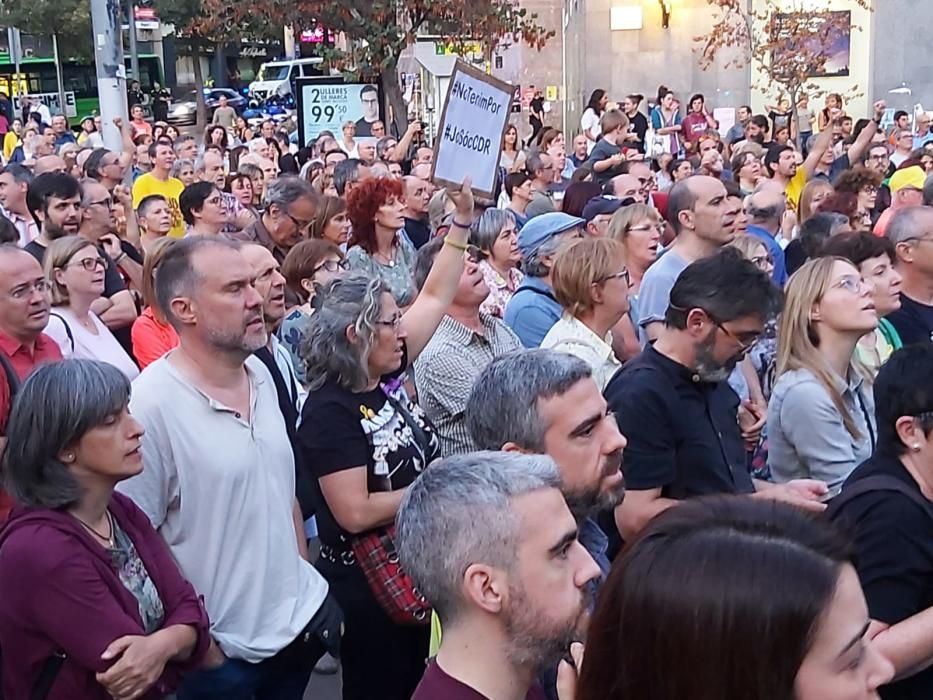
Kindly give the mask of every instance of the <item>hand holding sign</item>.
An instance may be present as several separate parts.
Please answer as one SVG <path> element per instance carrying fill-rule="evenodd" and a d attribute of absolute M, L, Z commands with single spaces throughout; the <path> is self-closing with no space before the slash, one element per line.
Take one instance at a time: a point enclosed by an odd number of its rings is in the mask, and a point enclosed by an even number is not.
<path fill-rule="evenodd" d="M 432 177 L 440 186 L 457 187 L 469 176 L 475 194 L 493 199 L 501 149 L 513 95 L 513 87 L 458 60 L 452 75 L 439 126 L 439 137 L 436 141 Z"/>
<path fill-rule="evenodd" d="M 471 176 L 467 175 L 461 185 L 452 185 L 448 184 L 446 191 L 448 196 L 455 205 L 456 209 L 456 213 L 455 220 L 462 222 L 472 221 L 474 209 L 474 201 Z"/>

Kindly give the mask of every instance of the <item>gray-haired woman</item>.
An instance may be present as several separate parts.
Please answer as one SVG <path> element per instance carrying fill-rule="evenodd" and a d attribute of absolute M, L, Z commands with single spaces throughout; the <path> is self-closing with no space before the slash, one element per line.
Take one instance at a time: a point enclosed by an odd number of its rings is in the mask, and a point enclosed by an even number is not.
<path fill-rule="evenodd" d="M 424 671 L 429 639 L 428 626 L 396 625 L 378 604 L 353 554 L 351 539 L 393 523 L 402 497 L 410 484 L 439 454 L 438 439 L 425 415 L 407 396 L 403 387 L 404 373 L 430 340 L 453 298 L 463 270 L 467 229 L 454 223 L 419 295 L 403 315 L 382 279 L 352 273 L 330 282 L 316 295 L 302 353 L 310 389 L 298 431 L 299 459 L 317 480 L 320 499 L 317 516 L 322 546 L 318 569 L 327 579 L 346 617 L 341 649 L 344 700 L 409 700 Z M 474 208 L 468 182 L 460 192 L 450 192 L 464 216 Z"/>
<path fill-rule="evenodd" d="M 67 360 L 39 368 L 27 379 L 16 398 L 8 425 L 4 465 L 5 486 L 19 504 L 0 538 L 0 636 L 4 697 L 30 698 L 41 681 L 52 683 L 48 699 L 91 700 L 162 696 L 172 692 L 182 672 L 198 667 L 211 642 L 206 614 L 193 587 L 183 578 L 163 541 L 140 509 L 127 497 L 114 493 L 115 484 L 142 471 L 140 444 L 144 429 L 128 413 L 130 381 L 114 366 L 94 360 Z"/>
<path fill-rule="evenodd" d="M 517 226 L 514 214 L 510 211 L 499 209 L 487 209 L 471 227 L 470 242 L 480 250 L 483 256 L 479 266 L 489 291 L 489 295 L 480 306 L 480 310 L 498 318 L 503 318 L 505 307 L 522 282 L 523 274 L 518 268 L 521 258 L 517 243 Z"/>

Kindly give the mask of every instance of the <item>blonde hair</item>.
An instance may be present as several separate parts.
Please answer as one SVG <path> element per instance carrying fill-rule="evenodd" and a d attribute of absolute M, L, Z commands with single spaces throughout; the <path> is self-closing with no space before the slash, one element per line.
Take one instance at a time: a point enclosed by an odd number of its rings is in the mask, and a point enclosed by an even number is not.
<path fill-rule="evenodd" d="M 166 254 L 169 248 L 180 240 L 167 237 L 163 237 L 156 240 L 149 248 L 146 253 L 142 274 L 141 289 L 144 304 L 151 309 L 154 317 L 162 323 L 167 323 L 164 313 L 158 305 L 155 289 L 155 277 L 158 266 Z"/>
<path fill-rule="evenodd" d="M 812 201 L 818 189 L 828 188 L 831 194 L 835 192 L 834 186 L 827 180 L 820 178 L 809 181 L 804 187 L 801 193 L 798 206 L 798 221 L 801 224 L 819 212 L 812 210 Z"/>
<path fill-rule="evenodd" d="M 656 210 L 644 203 L 635 203 L 628 206 L 624 206 L 616 210 L 611 219 L 607 229 L 607 237 L 624 243 L 628 237 L 629 229 L 637 223 L 645 219 L 650 219 L 661 224 L 661 217 Z"/>
<path fill-rule="evenodd" d="M 778 346 L 776 360 L 776 377 L 797 369 L 805 369 L 811 372 L 825 389 L 842 419 L 847 432 L 855 439 L 862 438 L 837 386 L 838 379 L 819 349 L 820 341 L 817 331 L 811 320 L 812 307 L 824 297 L 830 286 L 833 266 L 839 261 L 851 266 L 852 262 L 844 258 L 834 256 L 817 258 L 806 262 L 789 280 L 785 288 L 785 302 L 778 333 Z"/>
<path fill-rule="evenodd" d="M 573 242 L 561 248 L 555 258 L 551 272 L 552 289 L 555 297 L 567 313 L 575 317 L 592 310 L 595 306 L 592 293 L 592 285 L 603 283 L 608 277 L 621 271 L 620 266 L 625 264 L 625 248 L 619 241 L 610 238 L 588 237 Z"/>
<path fill-rule="evenodd" d="M 617 109 L 612 109 L 605 112 L 600 119 L 601 134 L 606 135 L 621 127 L 627 128 L 629 124 L 629 120 L 621 110 Z"/>
<path fill-rule="evenodd" d="M 768 249 L 764 241 L 750 234 L 738 234 L 729 245 L 739 250 L 746 259 L 751 260 L 754 256 L 756 249 L 763 248 L 768 254 Z"/>
<path fill-rule="evenodd" d="M 55 271 L 63 268 L 81 251 L 89 247 L 97 249 L 96 245 L 87 239 L 76 235 L 70 235 L 52 241 L 48 247 L 44 256 L 43 271 L 51 286 L 51 300 L 52 306 L 60 306 L 67 305 L 70 300 L 67 288 L 56 280 Z"/>

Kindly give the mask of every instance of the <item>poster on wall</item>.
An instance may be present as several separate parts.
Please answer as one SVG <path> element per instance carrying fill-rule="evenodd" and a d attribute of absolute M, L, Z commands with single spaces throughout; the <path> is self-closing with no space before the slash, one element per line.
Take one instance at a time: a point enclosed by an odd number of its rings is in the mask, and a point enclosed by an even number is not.
<path fill-rule="evenodd" d="M 772 61 L 792 65 L 795 61 L 806 61 L 808 77 L 844 77 L 850 75 L 851 11 L 824 11 L 819 12 L 787 14 L 783 13 L 775 15 L 775 41 L 782 46 L 772 52 Z M 806 26 L 801 26 L 802 21 Z"/>
<path fill-rule="evenodd" d="M 347 121 L 355 124 L 355 137 L 365 139 L 373 137 L 372 126 L 374 122 L 382 120 L 383 93 L 379 85 L 372 83 L 348 83 L 339 78 L 324 76 L 297 79 L 297 98 L 299 138 L 302 146 L 312 142 L 324 131 L 329 131 L 339 140 L 342 136 L 342 127 Z"/>

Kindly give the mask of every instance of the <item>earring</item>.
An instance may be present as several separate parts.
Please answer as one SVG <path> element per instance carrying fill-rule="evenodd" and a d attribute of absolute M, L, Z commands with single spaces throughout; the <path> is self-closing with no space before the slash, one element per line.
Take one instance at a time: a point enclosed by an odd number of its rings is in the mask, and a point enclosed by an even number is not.
<path fill-rule="evenodd" d="M 64 456 L 64 461 L 69 462 L 75 461 L 74 460 L 74 454 L 72 453 L 66 453 Z"/>
<path fill-rule="evenodd" d="M 922 447 L 918 444 L 913 444 L 912 446 L 911 444 L 911 449 L 915 452 L 919 452 L 921 448 Z"/>

